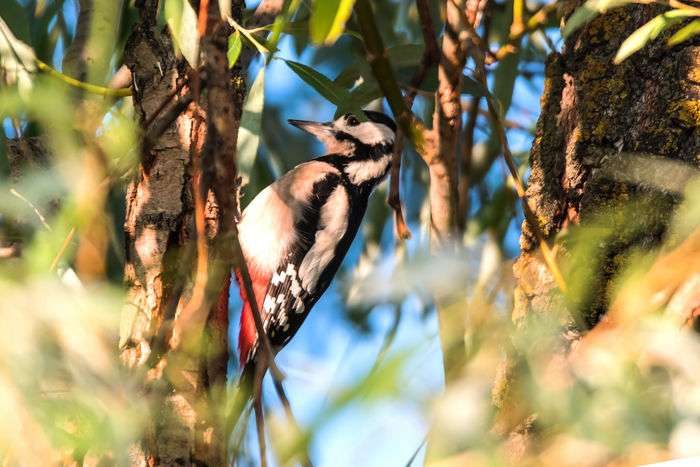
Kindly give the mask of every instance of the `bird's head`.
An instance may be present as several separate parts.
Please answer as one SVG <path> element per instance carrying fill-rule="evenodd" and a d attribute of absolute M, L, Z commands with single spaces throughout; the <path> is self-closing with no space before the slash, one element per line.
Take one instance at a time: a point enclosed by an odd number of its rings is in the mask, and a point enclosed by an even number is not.
<path fill-rule="evenodd" d="M 380 112 L 365 110 L 366 121 L 360 121 L 357 116 L 349 113 L 344 115 L 333 121 L 323 123 L 310 121 L 296 120 L 289 120 L 289 123 L 315 136 L 325 144 L 328 153 L 351 157 L 362 157 L 368 155 L 376 157 L 391 153 L 395 139 L 396 125 L 391 118 Z"/>

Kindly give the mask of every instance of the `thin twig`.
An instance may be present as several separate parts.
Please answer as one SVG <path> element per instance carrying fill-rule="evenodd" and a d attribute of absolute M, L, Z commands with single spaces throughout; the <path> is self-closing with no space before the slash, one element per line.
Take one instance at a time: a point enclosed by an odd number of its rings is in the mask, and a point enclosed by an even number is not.
<path fill-rule="evenodd" d="M 487 102 L 493 128 L 502 147 L 504 159 L 509 170 L 527 222 L 538 241 L 540 250 L 551 274 L 559 289 L 565 294 L 568 289 L 566 282 L 556 262 L 555 256 L 546 239 L 535 214 L 530 207 L 527 201 L 527 195 L 523 184 L 521 180 L 506 138 L 504 126 L 492 95 L 487 94 Z M 466 30 L 474 46 L 471 48 L 473 58 L 476 64 L 476 77 L 484 89 L 488 89 L 485 70 L 485 62 L 486 50 L 480 38 L 474 29 L 465 21 Z"/>
<path fill-rule="evenodd" d="M 485 64 L 491 64 L 504 59 L 507 56 L 514 53 L 518 50 L 518 45 L 523 36 L 541 28 L 549 18 L 551 14 L 557 10 L 558 1 L 554 1 L 545 5 L 528 19 L 524 26 L 521 21 L 519 29 L 515 23 L 515 19 L 508 38 L 505 43 L 495 52 L 486 51 Z"/>
<path fill-rule="evenodd" d="M 52 271 L 56 268 L 60 260 L 70 244 L 73 238 L 76 231 L 76 227 L 72 227 L 65 238 L 59 250 L 52 261 L 49 270 Z"/>
<path fill-rule="evenodd" d="M 407 109 L 411 109 L 419 87 L 426 77 L 428 70 L 439 62 L 439 49 L 434 28 L 430 14 L 430 8 L 427 0 L 416 0 L 422 33 L 425 45 L 419 68 L 411 79 L 408 92 L 404 99 Z M 404 145 L 403 131 L 399 131 L 395 140 L 390 176 L 390 188 L 387 202 L 394 212 L 396 235 L 401 240 L 411 239 L 411 232 L 405 221 L 400 194 L 400 177 L 401 157 Z"/>
<path fill-rule="evenodd" d="M 10 193 L 14 196 L 26 203 L 34 212 L 41 223 L 48 231 L 52 230 L 46 221 L 45 217 L 41 213 L 35 205 L 29 200 L 14 189 L 14 188 L 10 188 Z"/>
<path fill-rule="evenodd" d="M 261 391 L 259 396 L 254 398 L 253 406 L 254 408 L 256 423 L 256 428 L 258 444 L 259 448 L 260 462 L 261 467 L 266 467 L 267 465 L 266 447 L 264 421 L 264 415 L 262 403 L 262 395 Z"/>
<path fill-rule="evenodd" d="M 132 95 L 132 91 L 131 88 L 122 88 L 116 89 L 83 82 L 73 78 L 58 71 L 37 58 L 34 58 L 37 64 L 37 68 L 41 71 L 71 86 L 85 91 L 90 93 L 104 96 L 119 97 L 126 97 Z"/>
<path fill-rule="evenodd" d="M 400 303 L 394 306 L 394 319 L 390 327 L 386 333 L 381 347 L 378 353 L 372 368 L 370 374 L 376 371 L 384 360 L 388 352 L 395 340 L 402 316 Z"/>
<path fill-rule="evenodd" d="M 429 133 L 424 124 L 407 107 L 398 85 L 375 20 L 369 0 L 357 0 L 354 6 L 354 10 L 357 17 L 366 48 L 367 58 L 376 79 L 393 112 L 398 124 L 426 163 L 430 163 L 430 152 L 427 147 Z"/>
<path fill-rule="evenodd" d="M 467 110 L 467 119 L 465 127 L 463 148 L 462 155 L 462 173 L 458 184 L 459 200 L 459 219 L 462 224 L 461 227 L 464 230 L 470 209 L 470 203 L 469 194 L 471 187 L 471 173 L 475 136 L 475 132 L 479 111 L 480 96 L 475 96 L 469 102 L 469 106 Z"/>

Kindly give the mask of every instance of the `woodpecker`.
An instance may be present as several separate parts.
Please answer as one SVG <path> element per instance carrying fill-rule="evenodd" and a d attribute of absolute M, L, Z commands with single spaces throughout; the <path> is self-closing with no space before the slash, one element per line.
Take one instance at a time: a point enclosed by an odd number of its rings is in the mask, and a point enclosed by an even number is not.
<path fill-rule="evenodd" d="M 264 328 L 274 352 L 283 348 L 295 334 L 312 308 L 329 286 L 359 229 L 367 207 L 369 197 L 375 188 L 387 175 L 390 168 L 396 129 L 394 121 L 383 113 L 365 110 L 366 121 L 362 121 L 352 114 L 346 114 L 334 121 L 322 123 L 289 119 L 291 124 L 315 136 L 326 146 L 326 155 L 298 165 L 259 193 L 244 210 L 238 228 L 240 244 L 251 278 L 254 293 Z M 245 293 L 240 271 L 235 271 L 243 302 L 238 345 L 243 381 L 250 376 L 261 351 L 249 299 Z"/>

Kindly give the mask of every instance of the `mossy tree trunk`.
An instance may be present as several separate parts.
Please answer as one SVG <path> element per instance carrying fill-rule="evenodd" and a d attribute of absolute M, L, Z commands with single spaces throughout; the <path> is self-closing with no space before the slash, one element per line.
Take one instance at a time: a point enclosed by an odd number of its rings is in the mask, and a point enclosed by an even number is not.
<path fill-rule="evenodd" d="M 559 261 L 575 266 L 566 271 L 570 292 L 566 299 L 561 295 L 538 252 L 532 231 L 524 223 L 521 239 L 522 253 L 513 267 L 517 280 L 513 320 L 519 327 L 534 313 L 555 313 L 561 317 L 563 334 L 561 353 L 566 355 L 571 343 L 597 324 L 610 305 L 612 280 L 635 251 L 647 251 L 659 245 L 666 235 L 673 208 L 680 200 L 678 193 L 630 176 L 637 161 L 676 162 L 698 168 L 700 149 L 700 40 L 696 39 L 669 48 L 666 33 L 618 65 L 612 62 L 624 39 L 664 9 L 657 6 L 634 5 L 614 10 L 597 18 L 568 38 L 561 54 L 552 54 L 547 61 L 545 87 L 541 102 L 541 112 L 530 157 L 532 170 L 527 191 L 529 202 L 550 240 L 578 225 L 602 225 L 609 233 L 604 241 L 589 246 L 592 255 L 584 262 L 575 262 L 571 255 L 577 245 L 565 236 L 559 242 Z M 516 375 L 525 370 L 515 355 L 510 355 L 495 389 L 496 404 L 501 410 L 497 426 L 500 432 L 511 433 L 516 453 L 525 448 L 524 441 L 535 419 L 528 407 L 515 407 L 519 391 Z M 567 17 L 581 2 L 571 2 L 562 13 Z"/>
<path fill-rule="evenodd" d="M 223 246 L 230 234 L 237 204 L 235 151 L 246 82 L 240 67 L 228 68 L 226 46 L 231 27 L 220 17 L 217 2 L 212 0 L 192 5 L 207 17 L 206 26 L 199 24 L 201 59 L 198 72 L 175 55 L 169 32 L 157 25 L 158 0 L 136 0 L 140 17 L 126 45 L 125 62 L 132 72 L 134 83 L 134 104 L 145 136 L 140 165 L 127 191 L 125 230 L 127 254 L 125 272 L 129 298 L 122 317 L 120 350 L 124 363 L 142 376 L 144 393 L 151 405 L 150 419 L 141 443 L 130 453 L 133 465 L 226 465 L 226 446 L 224 420 L 228 350 L 228 281 L 231 259 Z M 243 2 L 233 0 L 232 16 L 240 22 Z"/>

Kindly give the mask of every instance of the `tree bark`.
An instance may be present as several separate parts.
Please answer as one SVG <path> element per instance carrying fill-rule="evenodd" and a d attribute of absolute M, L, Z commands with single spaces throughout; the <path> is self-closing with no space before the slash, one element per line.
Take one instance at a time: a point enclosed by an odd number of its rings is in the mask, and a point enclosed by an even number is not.
<path fill-rule="evenodd" d="M 567 301 L 557 292 L 555 284 L 536 248 L 536 240 L 525 222 L 521 238 L 522 253 L 513 267 L 517 281 L 513 319 L 519 327 L 531 313 L 555 313 L 562 317 L 562 327 L 569 330 L 561 348 L 562 353 L 568 352 L 569 344 L 597 323 L 611 304 L 611 281 L 624 266 L 634 250 L 649 250 L 659 245 L 665 237 L 673 209 L 680 200 L 678 195 L 653 184 L 631 180 L 619 175 L 638 158 L 674 161 L 694 168 L 699 166 L 700 138 L 697 129 L 700 122 L 700 40 L 696 38 L 675 47 L 666 46 L 666 33 L 620 64 L 615 66 L 613 59 L 624 39 L 664 9 L 657 6 L 634 5 L 616 9 L 597 18 L 568 38 L 562 53 L 550 55 L 546 67 L 546 78 L 540 117 L 530 157 L 532 170 L 527 189 L 528 200 L 549 239 L 573 225 L 592 225 L 602 222 L 610 233 L 606 240 L 595 245 L 588 264 L 578 264 L 578 269 L 569 270 L 567 279 L 572 290 Z M 536 422 L 527 407 L 515 407 L 518 392 L 517 375 L 521 367 L 516 355 L 510 355 L 495 389 L 495 400 L 500 409 L 499 429 L 518 440 L 512 448 L 517 452 L 524 450 L 522 435 Z M 560 246 L 559 261 L 564 262 L 576 245 L 564 239 Z M 569 15 L 577 5 L 571 4 L 563 16 Z M 582 270 L 595 280 L 587 283 Z M 619 215 L 632 208 L 635 215 Z"/>
<path fill-rule="evenodd" d="M 163 132 L 144 144 L 142 161 L 126 195 L 127 208 L 125 226 L 127 253 L 125 271 L 128 299 L 122 318 L 120 349 L 123 362 L 143 375 L 143 389 L 151 404 L 150 420 L 140 446 L 135 446 L 131 455 L 133 465 L 226 465 L 226 449 L 223 422 L 228 354 L 228 277 L 232 259 L 225 249 L 237 208 L 235 151 L 245 89 L 245 78 L 239 66 L 229 70 L 226 58 L 226 41 L 231 29 L 219 15 L 217 1 L 208 1 L 207 20 L 200 32 L 202 76 L 175 55 L 169 34 L 157 26 L 158 0 L 141 0 L 136 2 L 140 17 L 126 45 L 125 62 L 133 75 L 134 103 L 145 135 L 153 135 L 153 128 L 164 128 Z M 243 2 L 233 1 L 232 17 L 240 22 Z"/>

